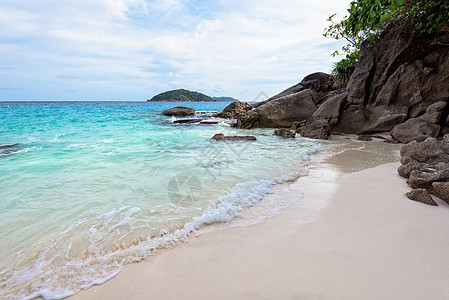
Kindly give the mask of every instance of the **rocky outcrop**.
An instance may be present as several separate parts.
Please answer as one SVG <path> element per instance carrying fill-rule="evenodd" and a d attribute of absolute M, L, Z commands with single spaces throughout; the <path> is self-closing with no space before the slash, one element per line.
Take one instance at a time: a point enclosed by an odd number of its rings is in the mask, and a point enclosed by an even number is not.
<path fill-rule="evenodd" d="M 390 134 L 393 138 L 405 144 L 414 141 L 423 141 L 430 137 L 437 137 L 440 131 L 440 126 L 436 124 L 423 120 L 419 118 L 412 118 L 403 123 L 396 125 L 393 129 Z"/>
<path fill-rule="evenodd" d="M 307 76 L 299 83 L 264 101 L 253 105 L 254 109 L 237 116 L 239 128 L 255 128 L 260 127 L 281 128 L 295 128 L 295 124 L 304 123 L 302 136 L 325 138 L 328 133 L 370 134 L 393 131 L 391 136 L 404 144 L 413 140 L 422 141 L 429 137 L 441 136 L 449 132 L 449 31 L 441 31 L 435 34 L 422 37 L 417 37 L 404 28 L 389 28 L 381 35 L 378 43 L 365 42 L 361 45 L 359 62 L 349 81 L 346 90 L 341 90 L 334 84 L 330 75 L 323 73 L 314 73 Z"/>
<path fill-rule="evenodd" d="M 214 115 L 214 117 L 216 117 L 228 119 L 234 119 L 245 115 L 248 111 L 252 110 L 252 106 L 250 104 L 238 101 L 233 101 L 235 102 L 230 103 L 223 111 Z"/>
<path fill-rule="evenodd" d="M 195 109 L 193 108 L 185 107 L 181 106 L 177 106 L 172 108 L 164 110 L 162 113 L 163 115 L 170 116 L 190 116 L 195 114 Z"/>
<path fill-rule="evenodd" d="M 449 97 L 449 47 L 445 46 L 449 41 L 449 33 L 445 32 L 429 37 L 418 39 L 403 28 L 389 29 L 382 35 L 378 46 L 372 46 L 368 41 L 362 44 L 359 62 L 347 86 L 348 97 L 345 106 L 341 112 L 338 123 L 333 129 L 338 132 L 359 134 L 389 131 L 396 125 L 405 121 L 409 118 L 418 118 L 431 123 L 441 125 L 447 117 L 447 104 Z"/>
<path fill-rule="evenodd" d="M 283 137 L 284 138 L 295 138 L 296 133 L 289 130 L 290 129 L 282 128 L 281 128 L 274 131 L 274 135 Z"/>
<path fill-rule="evenodd" d="M 237 141 L 241 140 L 256 141 L 257 139 L 256 137 L 252 136 L 225 136 L 224 134 L 220 133 L 216 134 L 210 139 L 212 139 L 218 141 Z"/>
<path fill-rule="evenodd" d="M 414 189 L 424 189 L 445 201 L 447 196 L 443 196 L 448 187 L 449 181 L 449 154 L 445 152 L 445 146 L 444 141 L 440 142 L 434 138 L 428 138 L 421 142 L 413 141 L 405 145 L 401 149 L 401 165 L 398 170 L 398 173 L 402 176 L 408 179 L 409 186 Z"/>

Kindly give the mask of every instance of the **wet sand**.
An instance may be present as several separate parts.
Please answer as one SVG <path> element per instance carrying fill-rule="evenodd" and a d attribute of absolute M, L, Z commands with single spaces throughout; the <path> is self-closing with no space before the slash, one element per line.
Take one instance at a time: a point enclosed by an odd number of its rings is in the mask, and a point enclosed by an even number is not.
<path fill-rule="evenodd" d="M 389 148 L 366 152 L 372 143 L 361 151 L 353 149 L 344 151 L 310 167 L 310 175 L 278 189 L 273 196 L 282 194 L 283 189 L 287 195 L 303 193 L 304 197 L 275 216 L 255 225 L 230 228 L 203 234 L 187 243 L 172 249 L 163 251 L 141 263 L 125 266 L 117 276 L 107 282 L 76 294 L 72 299 L 449 299 L 449 206 L 437 200 L 440 206 L 434 207 L 408 200 L 404 194 L 410 189 L 396 171 L 399 165 L 397 153 L 385 159 L 384 151 L 397 151 L 400 146 L 380 146 Z"/>

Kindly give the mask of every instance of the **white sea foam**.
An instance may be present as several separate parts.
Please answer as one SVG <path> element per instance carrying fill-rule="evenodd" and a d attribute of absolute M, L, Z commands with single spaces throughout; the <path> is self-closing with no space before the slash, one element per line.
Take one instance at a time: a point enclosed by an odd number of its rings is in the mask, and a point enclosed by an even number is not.
<path fill-rule="evenodd" d="M 199 235 L 201 230 L 212 224 L 227 224 L 237 217 L 242 216 L 245 209 L 255 205 L 267 195 L 272 192 L 272 187 L 283 182 L 294 180 L 302 175 L 306 175 L 306 170 L 297 170 L 280 177 L 269 177 L 236 184 L 229 192 L 219 198 L 216 206 L 208 209 L 181 228 L 169 231 L 162 230 L 159 236 L 146 238 L 140 237 L 128 243 L 118 244 L 109 254 L 98 250 L 96 243 L 104 237 L 98 226 L 108 227 L 107 232 L 112 232 L 120 226 L 135 226 L 135 221 L 132 216 L 140 210 L 136 207 L 128 210 L 124 208 L 118 211 L 112 211 L 101 216 L 103 220 L 101 225 L 93 225 L 89 227 L 89 255 L 78 258 L 70 257 L 72 244 L 66 245 L 65 254 L 58 253 L 55 257 L 51 255 L 52 249 L 60 243 L 72 228 L 61 233 L 42 249 L 37 249 L 31 256 L 36 255 L 35 259 L 18 269 L 12 274 L 0 273 L 1 284 L 0 289 L 6 299 L 13 299 L 17 298 L 32 299 L 39 296 L 45 299 L 58 299 L 63 298 L 96 284 L 102 283 L 118 274 L 124 264 L 138 262 L 146 258 L 162 248 L 170 248 L 187 241 L 192 237 Z M 68 261 L 54 269 L 54 264 L 63 258 Z M 117 224 L 113 221 L 117 214 L 121 214 L 121 220 Z M 277 213 L 280 208 L 270 207 L 270 211 Z M 264 219 L 259 217 L 259 221 Z M 7 275 L 12 275 L 9 279 Z"/>

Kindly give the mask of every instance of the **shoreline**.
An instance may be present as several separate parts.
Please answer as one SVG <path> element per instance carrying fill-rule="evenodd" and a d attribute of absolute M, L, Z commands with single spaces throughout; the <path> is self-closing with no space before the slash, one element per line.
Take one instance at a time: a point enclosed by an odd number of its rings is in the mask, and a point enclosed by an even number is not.
<path fill-rule="evenodd" d="M 125 266 L 117 276 L 103 284 L 75 294 L 69 299 L 124 298 L 134 299 L 149 298 L 173 299 L 238 298 L 367 299 L 418 299 L 429 298 L 438 299 L 449 297 L 447 259 L 449 229 L 448 206 L 430 207 L 407 199 L 404 194 L 408 189 L 405 180 L 396 173 L 399 162 L 383 164 L 382 159 L 373 159 L 373 152 L 347 150 L 310 166 L 310 174 L 289 185 L 289 190 L 304 193 L 304 198 L 260 223 L 243 227 L 236 226 L 203 234 L 172 249 L 164 250 L 142 262 Z M 317 214 L 305 219 L 298 218 L 317 200 L 322 201 L 324 196 L 328 198 Z M 322 174 L 323 170 L 333 170 L 333 174 Z M 363 161 L 368 169 L 360 171 Z M 332 181 L 336 183 L 336 187 L 328 186 Z"/>

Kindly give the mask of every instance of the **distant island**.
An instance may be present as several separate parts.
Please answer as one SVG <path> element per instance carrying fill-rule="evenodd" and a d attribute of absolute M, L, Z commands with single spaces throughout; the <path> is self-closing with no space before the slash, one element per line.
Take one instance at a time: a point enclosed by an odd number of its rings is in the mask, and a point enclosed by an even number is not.
<path fill-rule="evenodd" d="M 231 97 L 212 97 L 215 101 L 224 102 L 228 102 L 239 101 L 238 99 Z"/>
<path fill-rule="evenodd" d="M 176 89 L 178 90 L 173 90 L 161 93 L 146 101 L 149 102 L 163 102 L 161 101 L 168 102 L 212 102 L 217 101 L 212 98 L 204 94 L 198 92 L 181 89 Z"/>
<path fill-rule="evenodd" d="M 184 89 L 177 89 L 161 93 L 146 101 L 149 102 L 216 102 L 214 101 L 221 102 L 227 102 L 240 101 L 232 97 L 222 97 L 224 96 L 216 97 L 211 97 L 201 93 Z"/>

